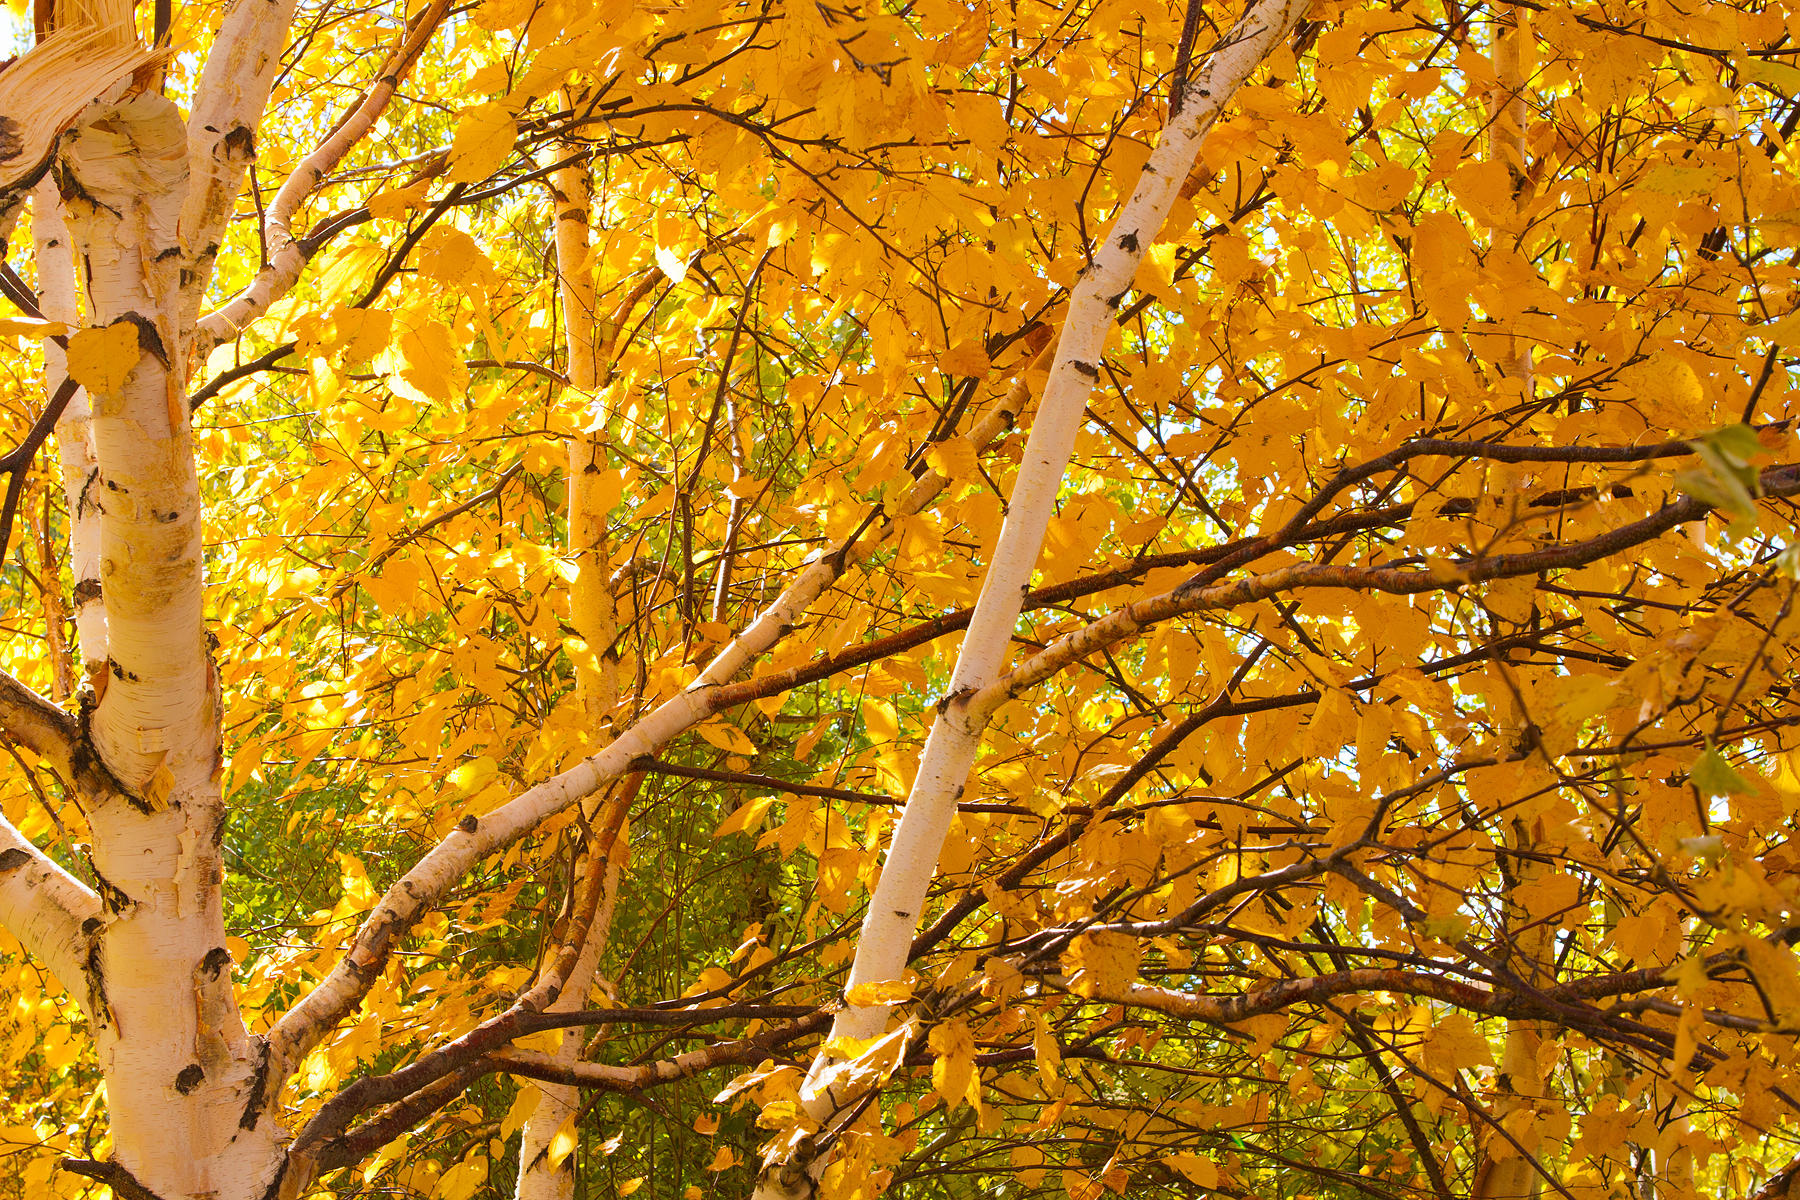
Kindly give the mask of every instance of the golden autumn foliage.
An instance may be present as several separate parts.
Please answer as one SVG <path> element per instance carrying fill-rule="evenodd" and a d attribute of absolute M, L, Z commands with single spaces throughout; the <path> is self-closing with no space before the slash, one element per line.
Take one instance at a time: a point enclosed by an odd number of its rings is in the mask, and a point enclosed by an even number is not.
<path fill-rule="evenodd" d="M 1171 77 L 1198 72 L 1241 8 L 1081 0 L 888 4 L 514 0 L 375 6 L 300 4 L 206 309 L 252 293 L 278 250 L 262 214 L 416 35 L 391 105 L 309 191 L 292 224 L 305 267 L 187 365 L 224 742 L 226 921 L 246 1025 L 264 1035 L 356 947 L 359 927 L 419 859 L 694 692 L 701 717 L 630 766 L 644 781 L 614 808 L 568 803 L 478 863 L 421 914 L 285 1086 L 285 1127 L 317 1134 L 315 1195 L 511 1196 L 526 1122 L 558 1078 L 587 1088 L 545 1141 L 584 1195 L 749 1195 L 765 1162 L 812 1163 L 820 1197 L 1780 1197 L 1800 1172 L 1800 715 L 1796 653 L 1800 472 L 1800 9 L 1777 3 L 1316 2 L 1223 109 L 1162 230 L 1112 227 L 1170 120 Z M 1140 256 L 1090 392 L 976 767 L 962 786 L 905 976 L 844 991 L 857 934 L 994 553 L 1074 290 L 1108 245 Z M 107 1099 L 76 1001 L 0 933 L 0 1198 L 99 1195 L 58 1160 L 108 1158 Z M 72 635 L 71 513 L 52 454 L 29 467 L 3 577 L 5 669 L 74 712 L 107 678 Z M 606 938 L 583 1019 L 525 1026 L 415 1086 L 383 1082 L 497 1021 L 584 936 Z M 12 740 L 0 797 L 19 834 L 98 891 L 78 792 Z M 0 327 L 0 406 L 12 445 L 43 412 L 46 327 L 9 308 Z M 861 1098 L 821 1124 L 801 1086 L 844 1004 L 886 1007 L 882 1037 L 829 1042 Z M 135 329 L 120 323 L 68 335 L 69 372 L 98 395 L 117 389 L 142 353 Z M 163 90 L 185 107 L 228 5 L 177 5 Z M 766 625 L 773 640 L 737 678 L 692 688 L 715 656 Z M 834 572 L 811 610 L 759 619 L 809 564 Z M 35 285 L 28 207 L 9 261 Z M 569 1038 L 587 1072 L 546 1066 Z"/>

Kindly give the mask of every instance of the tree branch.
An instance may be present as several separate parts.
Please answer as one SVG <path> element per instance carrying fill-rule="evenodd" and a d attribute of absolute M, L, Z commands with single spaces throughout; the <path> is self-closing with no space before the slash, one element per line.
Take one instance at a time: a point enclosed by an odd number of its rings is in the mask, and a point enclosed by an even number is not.
<path fill-rule="evenodd" d="M 1468 584 L 1574 568 L 1606 558 L 1656 538 L 1676 526 L 1705 517 L 1715 506 L 1693 497 L 1686 497 L 1654 514 L 1585 541 L 1535 551 L 1458 561 L 1447 570 L 1300 564 L 1227 583 L 1207 584 L 1203 575 L 1161 595 L 1126 605 L 1060 638 L 967 701 L 970 712 L 988 713 L 1077 661 L 1135 635 L 1154 624 L 1186 613 L 1242 607 L 1287 591 L 1305 588 L 1337 588 L 1407 595 L 1459 588 Z M 1800 493 L 1800 467 L 1781 467 L 1762 473 L 1762 495 L 1781 498 Z"/>
<path fill-rule="evenodd" d="M 312 246 L 292 236 L 291 225 L 300 207 L 316 186 L 370 130 L 388 106 L 400 82 L 416 62 L 449 10 L 451 0 L 434 0 L 413 19 L 399 46 L 392 52 L 375 79 L 317 148 L 289 174 L 271 205 L 263 223 L 270 260 L 242 293 L 198 322 L 197 353 L 204 355 L 213 345 L 233 337 L 291 289 L 311 257 Z"/>
<path fill-rule="evenodd" d="M 95 1005 L 104 1003 L 103 997 L 92 995 L 86 974 L 92 938 L 83 926 L 103 913 L 99 897 L 33 845 L 5 818 L 0 816 L 0 922 L 32 956 L 50 970 L 70 993 L 78 998 L 95 1026 L 105 1021 L 104 1013 L 95 1013 Z"/>

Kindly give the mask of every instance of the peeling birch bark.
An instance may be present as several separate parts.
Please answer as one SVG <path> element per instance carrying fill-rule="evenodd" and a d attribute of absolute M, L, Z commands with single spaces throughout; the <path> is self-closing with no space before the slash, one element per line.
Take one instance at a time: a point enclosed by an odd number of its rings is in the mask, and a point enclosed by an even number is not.
<path fill-rule="evenodd" d="M 976 710 L 968 701 L 992 683 L 1003 664 L 1061 482 L 1113 327 L 1112 317 L 1131 288 L 1142 256 L 1160 232 L 1207 134 L 1226 103 L 1266 56 L 1285 39 L 1307 9 L 1303 0 L 1260 0 L 1233 28 L 1191 83 L 1124 205 L 1074 290 L 1045 391 L 960 654 L 921 756 L 917 775 L 891 842 L 856 945 L 846 989 L 901 976 L 942 847 L 985 731 L 989 710 Z M 795 1157 L 787 1140 L 779 1140 L 765 1160 L 756 1193 L 759 1200 L 808 1196 L 827 1156 L 806 1165 Z M 814 1062 L 801 1096 L 808 1115 L 824 1124 L 855 1097 L 834 1089 L 837 1061 L 822 1052 Z M 886 1006 L 850 1007 L 835 1019 L 831 1037 L 866 1040 L 880 1035 L 889 1016 Z"/>

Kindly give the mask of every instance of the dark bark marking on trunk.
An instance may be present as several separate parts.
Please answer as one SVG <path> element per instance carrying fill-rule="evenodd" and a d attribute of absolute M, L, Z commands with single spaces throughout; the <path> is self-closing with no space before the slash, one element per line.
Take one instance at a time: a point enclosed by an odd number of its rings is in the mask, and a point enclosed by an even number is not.
<path fill-rule="evenodd" d="M 219 143 L 219 148 L 223 153 L 223 157 L 227 162 L 244 163 L 254 160 L 256 156 L 254 132 L 249 128 L 240 124 L 225 134 Z"/>
<path fill-rule="evenodd" d="M 136 327 L 140 352 L 153 355 L 166 369 L 169 365 L 169 358 L 160 334 L 152 320 L 134 311 L 130 311 L 123 314 L 110 324 L 116 325 L 128 321 Z M 179 253 L 173 247 L 168 253 Z"/>
<path fill-rule="evenodd" d="M 95 882 L 95 888 L 101 899 L 105 911 L 116 914 L 135 905 L 135 900 L 108 880 L 90 860 L 90 867 L 93 871 Z"/>
<path fill-rule="evenodd" d="M 267 1088 L 269 1069 L 269 1047 L 266 1039 L 257 1038 L 257 1062 L 252 1076 L 250 1092 L 244 1111 L 238 1123 L 240 1129 L 254 1132 L 259 1122 Z M 270 1196 L 275 1194 L 274 1190 L 281 1178 L 278 1172 L 275 1182 L 271 1184 Z M 286 1165 L 284 1159 L 282 1171 Z"/>
<path fill-rule="evenodd" d="M 23 868 L 32 861 L 32 856 L 25 850 L 15 847 L 10 847 L 0 853 L 0 875 L 8 874 Z"/>
<path fill-rule="evenodd" d="M 204 1080 L 205 1074 L 203 1067 L 198 1063 L 191 1063 L 180 1071 L 177 1076 L 174 1085 L 176 1090 L 180 1095 L 185 1096 L 192 1094 Z"/>
<path fill-rule="evenodd" d="M 116 1033 L 122 1033 L 115 1015 L 111 1010 L 105 983 L 100 943 L 96 940 L 91 943 L 83 965 L 83 975 L 88 988 L 93 1017 L 97 1026 L 111 1026 Z"/>

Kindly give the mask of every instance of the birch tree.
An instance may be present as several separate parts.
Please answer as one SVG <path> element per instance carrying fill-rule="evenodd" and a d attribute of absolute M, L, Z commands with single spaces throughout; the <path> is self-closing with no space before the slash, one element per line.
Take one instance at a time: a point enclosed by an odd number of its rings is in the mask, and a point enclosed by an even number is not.
<path fill-rule="evenodd" d="M 1794 520 L 1796 20 L 1789 9 L 1326 3 L 796 5 L 245 0 L 210 6 L 38 0 L 0 77 L 0 438 L 0 597 L 0 998 L 0 1197 L 261 1200 L 382 1192 L 400 1197 L 1351 1196 L 1780 1197 L 1800 1172 L 1793 1131 L 1795 999 Z"/>

